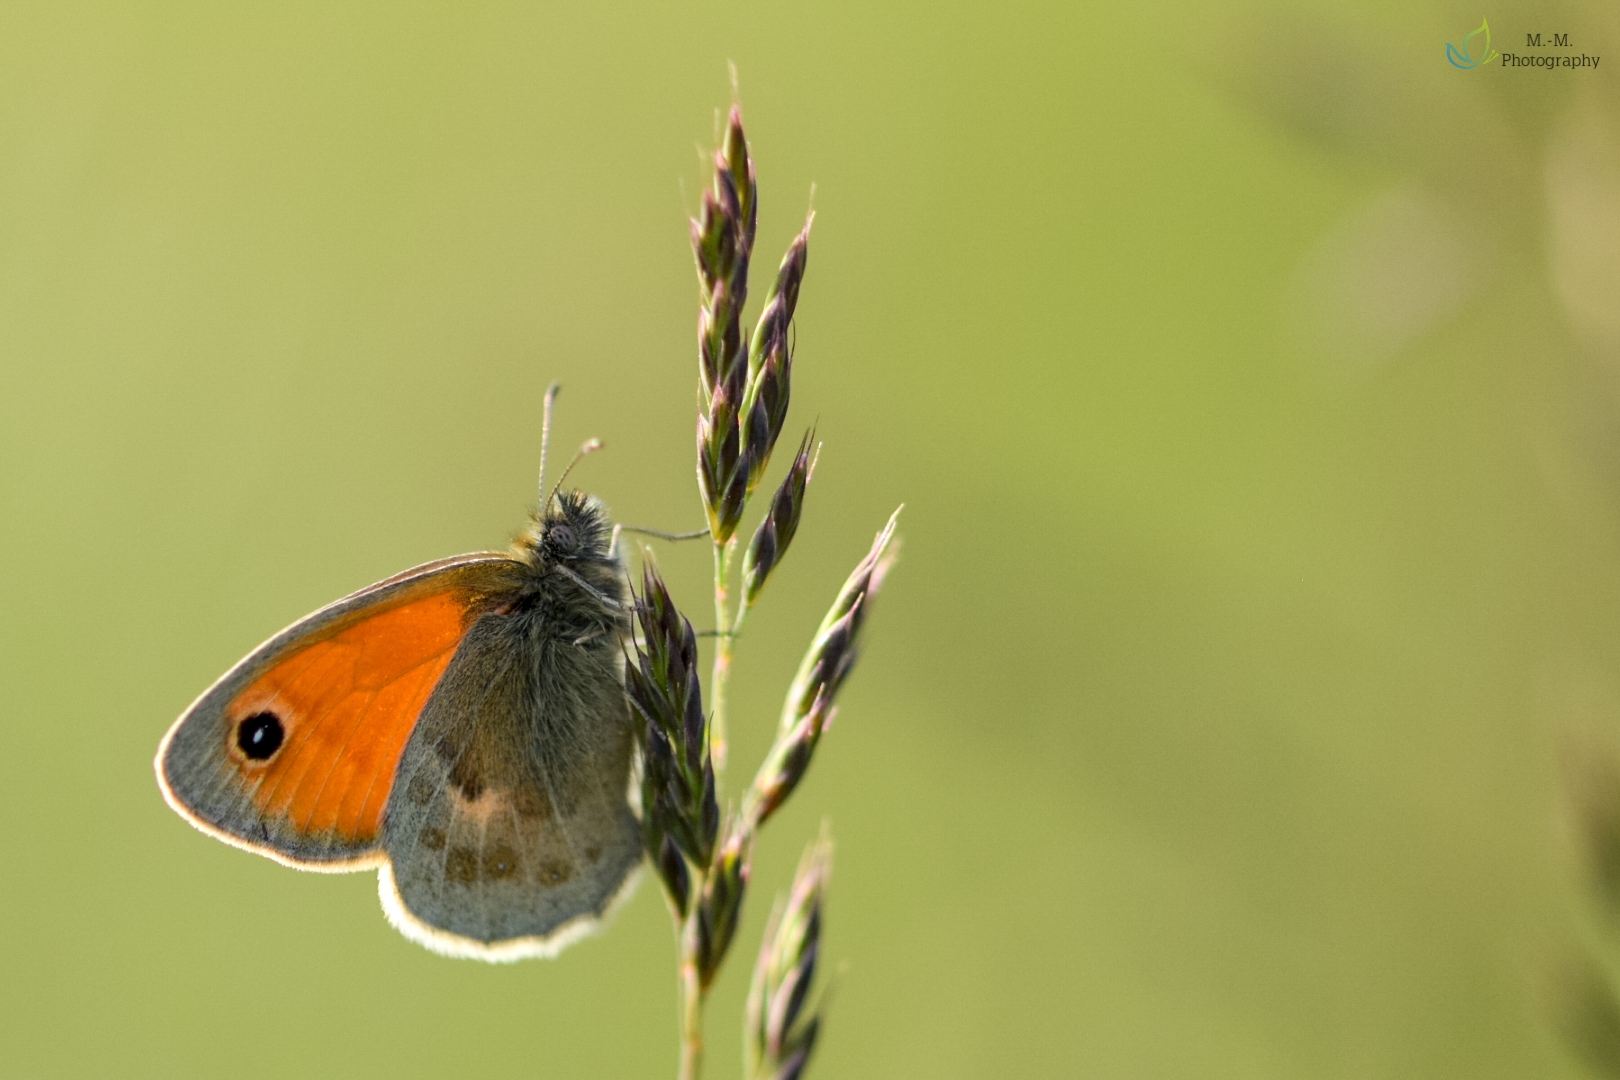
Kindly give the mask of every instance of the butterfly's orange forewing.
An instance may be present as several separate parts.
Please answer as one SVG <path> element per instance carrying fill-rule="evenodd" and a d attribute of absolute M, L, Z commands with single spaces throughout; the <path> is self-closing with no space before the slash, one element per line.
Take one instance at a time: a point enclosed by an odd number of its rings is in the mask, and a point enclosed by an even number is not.
<path fill-rule="evenodd" d="M 232 729 L 257 713 L 272 712 L 285 728 L 285 743 L 269 761 L 253 761 L 231 744 L 231 760 L 253 791 L 254 802 L 265 816 L 284 819 L 300 834 L 331 833 L 350 841 L 369 841 L 377 835 L 399 760 L 420 713 L 466 632 L 468 605 L 460 589 L 446 589 L 373 613 L 362 612 L 360 618 L 278 660 L 239 691 L 225 708 Z"/>

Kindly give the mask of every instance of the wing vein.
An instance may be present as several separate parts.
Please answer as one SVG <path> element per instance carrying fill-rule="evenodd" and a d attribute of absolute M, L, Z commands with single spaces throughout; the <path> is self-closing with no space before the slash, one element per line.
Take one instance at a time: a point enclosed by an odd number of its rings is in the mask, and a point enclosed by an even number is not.
<path fill-rule="evenodd" d="M 379 691 L 371 690 L 345 695 L 344 702 L 359 695 L 365 699 L 357 711 L 356 717 L 344 738 L 343 742 L 331 756 L 327 771 L 311 802 L 310 809 L 300 831 L 308 832 L 314 821 L 327 787 L 343 759 L 356 734 L 365 726 L 368 716 L 378 699 Z M 298 795 L 309 778 L 308 770 L 295 787 L 288 808 L 296 805 Z"/>

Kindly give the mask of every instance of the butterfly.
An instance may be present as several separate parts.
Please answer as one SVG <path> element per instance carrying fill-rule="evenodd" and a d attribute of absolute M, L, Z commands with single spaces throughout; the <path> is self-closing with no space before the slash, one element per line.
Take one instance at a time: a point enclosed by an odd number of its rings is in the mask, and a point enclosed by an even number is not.
<path fill-rule="evenodd" d="M 542 502 L 509 552 L 466 554 L 418 566 L 350 595 L 292 624 L 237 663 L 180 716 L 163 739 L 155 761 L 159 784 L 169 805 L 202 832 L 296 868 L 331 873 L 377 868 L 384 913 L 405 936 L 441 953 L 496 961 L 551 954 L 595 926 L 629 889 L 642 856 L 640 828 L 629 801 L 634 738 L 622 681 L 631 606 L 615 528 L 599 499 L 561 487 L 572 463 L 548 494 L 543 482 L 555 385 L 546 394 L 540 471 Z M 601 444 L 583 447 L 573 463 Z"/>

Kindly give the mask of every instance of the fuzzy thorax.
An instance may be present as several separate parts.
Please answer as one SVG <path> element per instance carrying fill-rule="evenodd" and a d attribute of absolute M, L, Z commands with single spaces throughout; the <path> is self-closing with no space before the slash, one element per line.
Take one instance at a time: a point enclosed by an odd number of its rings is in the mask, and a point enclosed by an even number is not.
<path fill-rule="evenodd" d="M 595 615 L 611 623 L 627 620 L 627 594 L 623 564 L 612 550 L 613 529 L 609 514 L 600 499 L 576 490 L 561 491 L 531 517 L 530 523 L 514 542 L 511 554 L 529 570 L 529 583 L 524 592 L 583 609 L 577 615 Z"/>

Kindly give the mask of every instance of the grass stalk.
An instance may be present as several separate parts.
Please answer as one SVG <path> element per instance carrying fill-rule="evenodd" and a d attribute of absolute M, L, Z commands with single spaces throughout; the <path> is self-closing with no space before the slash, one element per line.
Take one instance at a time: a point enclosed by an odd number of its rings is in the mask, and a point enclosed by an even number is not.
<path fill-rule="evenodd" d="M 695 906 L 681 924 L 681 958 L 679 968 L 681 1007 L 679 1080 L 699 1080 L 702 1073 L 705 1035 L 704 1024 L 704 1011 L 706 995 L 701 976 L 697 952 L 697 912 Z"/>
<path fill-rule="evenodd" d="M 710 738 L 710 753 L 718 783 L 724 771 L 727 759 L 727 728 L 726 693 L 731 670 L 735 633 L 742 611 L 737 612 L 737 620 L 733 622 L 730 579 L 736 538 L 723 542 L 714 544 L 714 571 L 716 638 L 711 679 Z"/>
<path fill-rule="evenodd" d="M 855 661 L 866 611 L 893 559 L 893 519 L 842 589 L 814 638 L 787 697 L 777 737 L 740 806 L 722 816 L 718 791 L 728 752 L 728 691 L 738 631 L 796 534 L 819 447 L 808 431 L 739 561 L 739 527 L 786 423 L 793 361 L 793 317 L 807 261 L 810 221 L 790 244 L 751 336 L 744 337 L 741 324 L 758 208 L 758 185 L 739 109 L 732 108 L 714 162 L 714 181 L 690 225 L 699 286 L 699 401 L 696 474 L 713 544 L 715 644 L 709 685 L 699 685 L 697 637 L 650 560 L 644 560 L 634 616 L 640 631 L 626 656 L 625 686 L 641 754 L 639 788 L 644 846 L 669 901 L 677 937 L 681 1080 L 700 1080 L 705 1057 L 705 1005 L 740 924 L 757 829 L 798 785 L 834 712 L 837 694 Z M 799 1080 L 821 1027 L 820 1008 L 804 1011 L 819 952 L 821 899 L 830 865 L 830 843 L 824 838 L 813 846 L 767 938 L 750 1006 L 750 1064 L 754 1076 Z"/>

